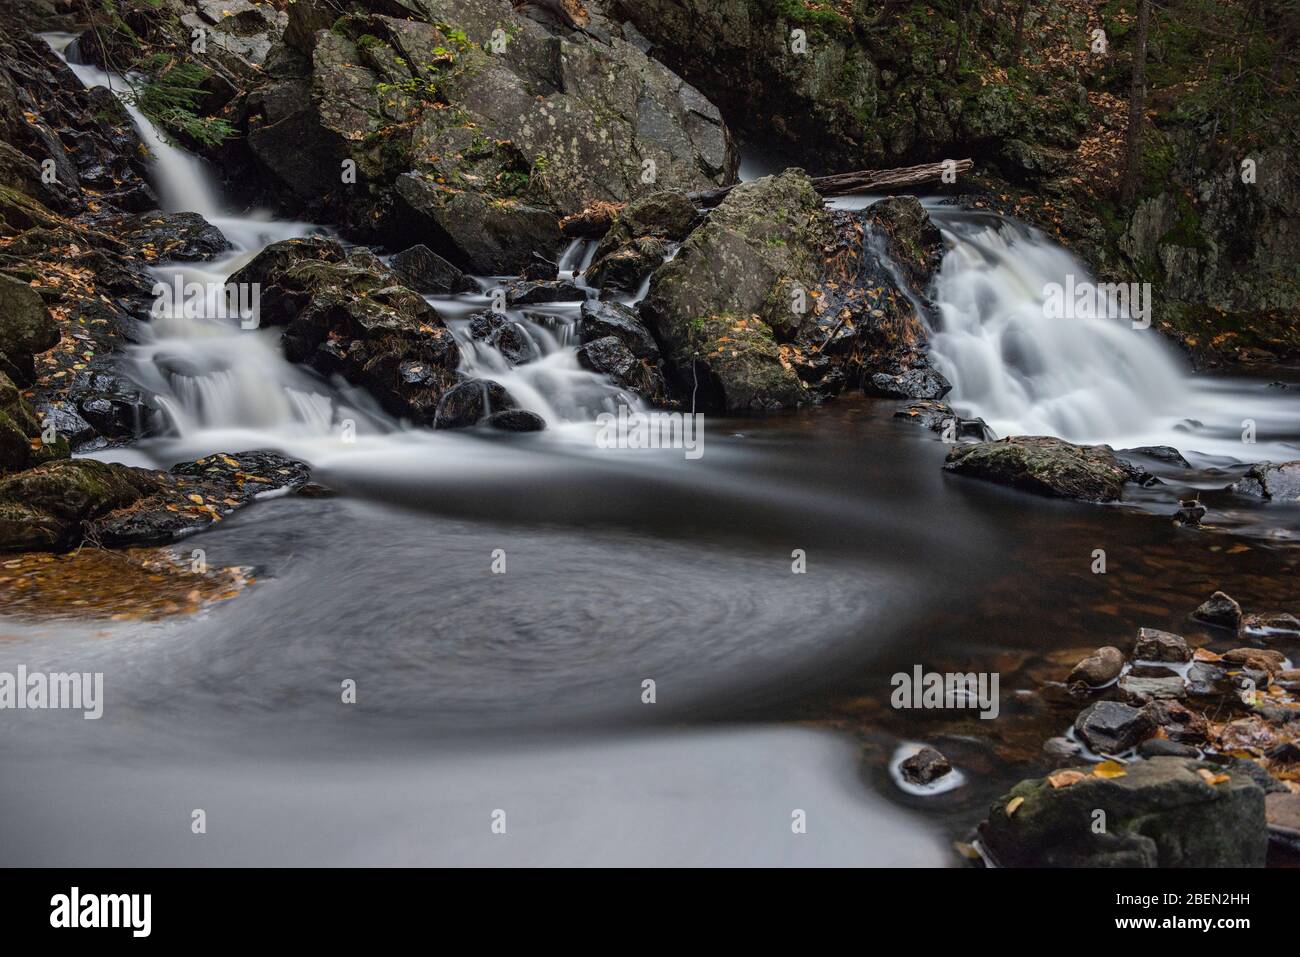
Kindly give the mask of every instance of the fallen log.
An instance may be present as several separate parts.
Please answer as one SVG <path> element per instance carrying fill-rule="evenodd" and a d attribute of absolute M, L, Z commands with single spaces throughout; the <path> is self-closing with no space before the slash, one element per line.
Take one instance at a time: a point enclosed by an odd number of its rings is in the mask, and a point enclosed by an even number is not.
<path fill-rule="evenodd" d="M 944 161 L 908 167 L 882 170 L 862 170 L 812 178 L 815 191 L 825 196 L 838 196 L 907 188 L 942 180 L 943 174 L 950 169 L 956 173 L 964 173 L 973 168 L 973 161 L 968 158 L 955 161 Z M 624 204 L 604 202 L 598 202 L 560 221 L 562 232 L 568 238 L 600 238 L 608 229 Z M 717 206 L 739 183 L 728 186 L 690 193 L 688 197 L 697 207 L 708 208 Z"/>
<path fill-rule="evenodd" d="M 828 196 L 839 196 L 907 188 L 941 180 L 946 171 L 961 173 L 973 169 L 973 161 L 968 158 L 955 161 L 945 161 L 895 169 L 855 171 L 812 178 L 812 184 L 818 193 Z M 710 207 L 718 205 L 738 183 L 729 186 L 691 193 L 689 197 L 698 207 Z"/>

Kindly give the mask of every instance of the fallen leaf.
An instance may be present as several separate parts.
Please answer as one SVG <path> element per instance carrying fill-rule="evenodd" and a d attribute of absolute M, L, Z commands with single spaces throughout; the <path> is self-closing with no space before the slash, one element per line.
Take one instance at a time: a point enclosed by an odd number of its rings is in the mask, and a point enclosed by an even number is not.
<path fill-rule="evenodd" d="M 1005 812 L 1008 817 L 1012 816 L 1024 802 L 1024 798 L 1019 796 L 1012 799 L 1006 806 Z"/>
<path fill-rule="evenodd" d="M 1116 778 L 1126 776 L 1127 772 L 1123 764 L 1112 759 L 1108 759 L 1098 764 L 1093 770 L 1094 776 L 1106 779 Z"/>
<path fill-rule="evenodd" d="M 1047 780 L 1052 787 L 1057 789 L 1067 787 L 1085 779 L 1088 776 L 1078 770 L 1066 769 L 1048 776 Z"/>

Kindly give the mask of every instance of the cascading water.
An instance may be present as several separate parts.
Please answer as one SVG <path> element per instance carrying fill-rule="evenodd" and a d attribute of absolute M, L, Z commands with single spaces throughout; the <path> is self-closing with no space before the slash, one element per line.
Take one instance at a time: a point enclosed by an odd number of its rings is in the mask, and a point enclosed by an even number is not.
<path fill-rule="evenodd" d="M 160 265 L 152 271 L 165 286 L 196 284 L 205 290 L 209 305 L 197 317 L 180 307 L 154 316 L 144 331 L 146 340 L 128 349 L 127 371 L 154 399 L 166 421 L 168 434 L 153 444 L 157 459 L 197 456 L 225 448 L 274 447 L 316 462 L 348 451 L 339 446 L 340 422 L 352 421 L 358 441 L 349 450 L 372 454 L 397 432 L 406 446 L 417 435 L 426 442 L 433 436 L 404 429 L 381 411 L 367 395 L 342 383 L 328 383 L 287 361 L 279 350 L 277 330 L 244 330 L 233 320 L 212 319 L 226 279 L 270 243 L 328 232 L 308 223 L 279 221 L 263 216 L 232 216 L 222 207 L 214 181 L 199 159 L 171 144 L 131 102 L 127 80 L 93 66 L 69 62 L 76 52 L 71 34 L 47 34 L 45 39 L 86 86 L 103 85 L 120 96 L 151 155 L 156 185 L 167 212 L 197 211 L 223 232 L 233 251 L 211 262 Z M 499 349 L 468 334 L 468 315 L 491 308 L 488 293 L 426 297 L 444 316 L 462 351 L 461 373 L 500 381 L 519 406 L 540 415 L 549 425 L 545 440 L 589 440 L 595 415 L 623 404 L 639 408 L 640 402 L 602 376 L 581 368 L 576 357 L 580 302 L 554 303 L 504 313 L 533 348 L 533 360 L 515 365 Z M 595 244 L 575 241 L 562 259 L 560 279 L 574 280 L 590 261 Z M 111 450 L 103 454 L 120 460 L 136 458 L 129 450 Z M 479 284 L 489 292 L 498 280 L 484 277 Z"/>

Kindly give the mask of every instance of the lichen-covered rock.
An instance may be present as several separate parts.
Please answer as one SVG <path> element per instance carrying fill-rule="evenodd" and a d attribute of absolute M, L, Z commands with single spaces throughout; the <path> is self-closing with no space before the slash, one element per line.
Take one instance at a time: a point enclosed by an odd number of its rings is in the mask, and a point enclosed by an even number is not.
<path fill-rule="evenodd" d="M 1048 496 L 1099 503 L 1119 500 L 1124 486 L 1131 476 L 1108 447 L 1075 445 L 1056 438 L 1029 436 L 958 446 L 948 453 L 945 470 Z"/>
<path fill-rule="evenodd" d="M 1021 867 L 1263 867 L 1268 844 L 1263 790 L 1247 775 L 1230 772 L 1219 782 L 1220 768 L 1185 758 L 1160 756 L 1127 764 L 1124 776 L 1107 778 L 1090 774 L 1066 787 L 1053 787 L 1047 778 L 1022 781 L 994 803 L 979 830 L 983 844 L 1000 866 Z M 1105 829 L 1094 828 L 1097 810 L 1104 812 Z"/>
<path fill-rule="evenodd" d="M 831 221 L 806 174 L 794 169 L 780 175 L 742 184 L 686 239 L 676 257 L 656 270 L 640 312 L 663 347 L 667 364 L 679 390 L 696 394 L 698 408 L 735 411 L 788 408 L 814 400 L 777 338 L 792 339 L 812 313 L 796 311 L 798 289 L 809 303 L 821 273 L 821 247 Z"/>
<path fill-rule="evenodd" d="M 316 238 L 273 243 L 227 281 L 261 284 L 259 319 L 261 325 L 283 327 L 284 352 L 290 360 L 307 364 L 324 375 L 337 375 L 370 391 L 389 413 L 423 424 L 432 423 L 443 392 L 458 381 L 459 351 L 452 335 L 434 309 L 371 252 L 363 248 L 345 250 L 333 241 Z"/>
<path fill-rule="evenodd" d="M 660 349 L 653 336 L 641 321 L 635 310 L 618 302 L 595 302 L 588 301 L 581 306 L 579 334 L 582 342 L 586 343 L 610 336 L 617 338 L 637 359 L 647 359 L 657 362 L 660 357 Z"/>
<path fill-rule="evenodd" d="M 69 444 L 67 438 L 56 429 L 50 434 L 48 423 L 41 420 L 13 382 L 0 371 L 0 475 L 19 471 L 51 461 L 69 457 Z"/>
<path fill-rule="evenodd" d="M 941 233 L 915 196 L 899 196 L 888 198 L 872 204 L 865 213 L 864 220 L 875 228 L 884 239 L 885 247 L 892 261 L 898 268 L 914 295 L 924 298 L 943 258 L 944 246 Z"/>
<path fill-rule="evenodd" d="M 1156 629 L 1140 628 L 1134 652 L 1134 657 L 1141 660 L 1183 663 L 1191 660 L 1192 652 L 1184 638 L 1175 634 Z"/>

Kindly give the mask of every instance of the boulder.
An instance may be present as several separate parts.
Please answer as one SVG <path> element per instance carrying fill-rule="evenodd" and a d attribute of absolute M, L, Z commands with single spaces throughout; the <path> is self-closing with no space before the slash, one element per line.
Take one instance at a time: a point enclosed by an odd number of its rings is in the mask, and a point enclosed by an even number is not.
<path fill-rule="evenodd" d="M 999 865 L 1015 867 L 1263 867 L 1267 853 L 1268 837 L 1263 790 L 1246 774 L 1223 773 L 1218 768 L 1187 758 L 1159 756 L 1127 764 L 1121 777 L 1088 776 L 1065 787 L 1054 787 L 1047 778 L 1022 781 L 994 803 L 979 830 L 983 845 Z M 1094 829 L 1097 809 L 1105 813 L 1105 830 Z"/>
<path fill-rule="evenodd" d="M 996 436 L 981 418 L 966 419 L 956 414 L 953 409 L 944 402 L 926 399 L 911 402 L 894 413 L 894 418 L 902 418 L 916 423 L 936 433 L 945 434 L 952 440 L 968 439 L 980 442 L 996 440 Z"/>
<path fill-rule="evenodd" d="M 229 283 L 256 282 L 261 284 L 260 324 L 283 327 L 282 343 L 288 359 L 308 365 L 325 376 L 336 375 L 371 392 L 389 413 L 424 425 L 433 421 L 442 393 L 458 381 L 459 349 L 439 314 L 370 251 L 361 247 L 345 250 L 333 241 L 318 238 L 274 243 L 228 279 Z"/>
<path fill-rule="evenodd" d="M 874 373 L 866 381 L 864 389 L 867 393 L 884 397 L 918 399 L 935 401 L 941 399 L 951 391 L 952 386 L 940 372 L 928 367 L 911 369 L 899 374 Z"/>
<path fill-rule="evenodd" d="M 793 365 L 782 343 L 796 337 L 811 315 L 792 308 L 802 299 L 806 302 L 820 279 L 822 243 L 831 221 L 806 174 L 796 169 L 741 185 L 684 241 L 676 257 L 655 270 L 640 312 L 664 350 L 667 366 L 678 390 L 696 394 L 699 409 L 732 412 L 789 408 L 814 399 Z"/>
<path fill-rule="evenodd" d="M 0 359 L 4 359 L 0 368 L 5 369 L 18 385 L 30 385 L 34 377 L 34 355 L 54 347 L 60 340 L 59 329 L 41 297 L 31 286 L 0 273 Z"/>
<path fill-rule="evenodd" d="M 83 525 L 117 509 L 126 508 L 163 488 L 164 480 L 159 473 L 86 459 L 64 460 L 47 463 L 0 480 L 0 550 L 63 550 L 78 545 L 86 534 Z"/>
<path fill-rule="evenodd" d="M 579 335 L 582 343 L 587 343 L 610 336 L 617 338 L 637 359 L 645 359 L 657 362 L 661 356 L 658 344 L 633 309 L 620 303 L 604 301 L 586 301 L 581 307 L 579 327 Z"/>
<path fill-rule="evenodd" d="M 1143 711 L 1165 737 L 1176 742 L 1199 744 L 1206 740 L 1208 729 L 1208 722 L 1204 714 L 1193 711 L 1177 701 L 1176 700 L 1155 700 L 1144 706 Z"/>
<path fill-rule="evenodd" d="M 943 258 L 944 246 L 941 233 L 917 198 L 912 196 L 897 196 L 878 201 L 869 207 L 864 218 L 881 236 L 890 259 L 897 267 L 911 292 L 928 303 L 927 292 Z"/>
<path fill-rule="evenodd" d="M 1193 618 L 1206 623 L 1236 631 L 1242 621 L 1242 608 L 1238 603 L 1225 593 L 1221 591 L 1215 591 L 1209 599 L 1198 607 L 1193 613 Z"/>
<path fill-rule="evenodd" d="M 230 249 L 231 245 L 221 231 L 196 212 L 165 213 L 156 210 L 125 219 L 116 226 L 123 240 L 141 251 L 142 258 L 150 262 L 210 260 Z"/>
<path fill-rule="evenodd" d="M 0 371 L 0 475 L 20 471 L 46 462 L 69 457 L 69 444 L 64 433 L 58 431 L 58 423 L 53 423 L 57 431 L 53 441 L 46 441 L 48 433 L 42 420 L 24 398 L 18 388 L 4 373 Z"/>
<path fill-rule="evenodd" d="M 515 404 L 502 385 L 491 380 L 483 379 L 469 379 L 445 391 L 442 396 L 433 419 L 433 427 L 437 429 L 459 429 L 474 426 L 494 412 L 514 408 Z"/>
<path fill-rule="evenodd" d="M 654 403 L 666 402 L 666 386 L 657 364 L 637 358 L 620 339 L 614 336 L 607 336 L 582 345 L 577 351 L 577 360 L 582 367 L 607 376 L 618 386 L 641 396 Z"/>
<path fill-rule="evenodd" d="M 1149 716 L 1138 709 L 1120 702 L 1105 700 L 1094 703 L 1079 713 L 1074 724 L 1074 729 L 1079 738 L 1094 752 L 1100 754 L 1117 754 L 1131 749 L 1153 732 L 1156 726 Z"/>
<path fill-rule="evenodd" d="M 1300 503 L 1300 460 L 1281 464 L 1264 463 L 1253 465 L 1239 481 L 1229 486 L 1229 490 L 1241 495 L 1273 502 Z"/>
<path fill-rule="evenodd" d="M 546 428 L 545 420 L 539 415 L 530 411 L 519 409 L 505 409 L 486 416 L 481 423 L 484 427 L 507 432 L 518 433 L 542 431 Z"/>
<path fill-rule="evenodd" d="M 479 291 L 478 284 L 445 259 L 422 244 L 417 244 L 398 253 L 392 259 L 392 268 L 408 287 L 426 295 L 444 295 Z"/>
<path fill-rule="evenodd" d="M 682 191 L 660 191 L 636 198 L 621 210 L 595 250 L 586 274 L 587 282 L 592 286 L 631 293 L 636 291 L 646 276 L 659 266 L 670 242 L 680 242 L 688 235 L 697 215 L 695 206 Z"/>
<path fill-rule="evenodd" d="M 945 470 L 1048 496 L 1098 503 L 1120 500 L 1123 486 L 1131 478 L 1108 446 L 1089 446 L 1075 445 L 1056 438 L 1029 436 L 958 446 L 948 453 Z"/>

